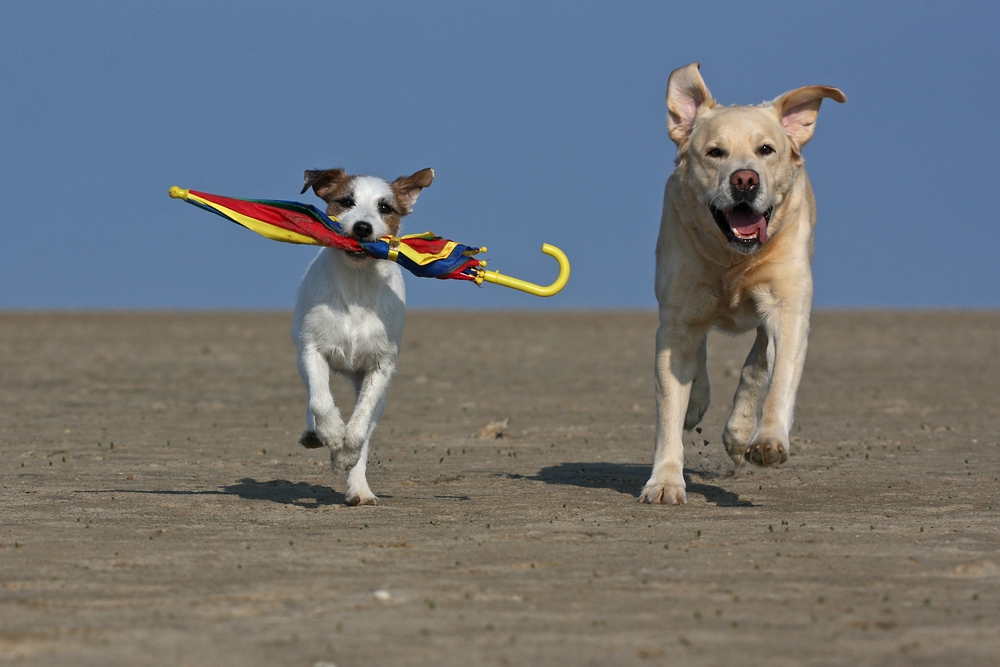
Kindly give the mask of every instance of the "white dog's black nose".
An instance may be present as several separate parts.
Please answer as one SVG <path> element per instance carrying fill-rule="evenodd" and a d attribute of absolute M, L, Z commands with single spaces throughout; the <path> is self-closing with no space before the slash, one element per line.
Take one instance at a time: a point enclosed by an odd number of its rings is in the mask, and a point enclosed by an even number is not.
<path fill-rule="evenodd" d="M 363 221 L 354 223 L 353 228 L 353 233 L 356 238 L 363 240 L 368 238 L 372 235 L 373 227 L 370 223 Z"/>

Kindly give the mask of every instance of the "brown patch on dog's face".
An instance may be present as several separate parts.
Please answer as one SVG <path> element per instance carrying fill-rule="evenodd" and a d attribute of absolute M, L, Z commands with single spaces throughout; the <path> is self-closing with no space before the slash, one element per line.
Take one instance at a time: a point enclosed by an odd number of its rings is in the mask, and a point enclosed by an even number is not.
<path fill-rule="evenodd" d="M 398 201 L 390 185 L 388 194 L 378 197 L 375 206 L 379 216 L 389 230 L 390 235 L 394 236 L 398 236 L 402 219 L 409 212 L 403 212 L 403 208 Z"/>
<path fill-rule="evenodd" d="M 320 170 L 307 170 L 304 174 L 304 184 L 300 194 L 304 193 L 311 187 L 317 196 L 326 201 L 330 192 L 340 186 L 349 178 L 343 169 L 337 167 L 336 169 Z"/>
<path fill-rule="evenodd" d="M 433 181 L 435 174 L 434 170 L 430 168 L 426 168 L 415 173 L 410 176 L 397 178 L 392 184 L 392 189 L 398 202 L 402 209 L 402 215 L 407 215 L 412 212 L 412 208 L 416 201 L 422 189 L 429 186 Z"/>

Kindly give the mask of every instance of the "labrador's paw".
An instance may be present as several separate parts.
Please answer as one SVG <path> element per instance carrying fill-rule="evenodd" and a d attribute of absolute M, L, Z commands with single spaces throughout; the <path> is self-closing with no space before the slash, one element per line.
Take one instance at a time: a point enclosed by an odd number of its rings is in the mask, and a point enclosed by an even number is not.
<path fill-rule="evenodd" d="M 746 449 L 744 455 L 744 459 L 755 465 L 762 466 L 772 466 L 787 462 L 789 449 L 788 444 L 772 437 L 759 438 Z"/>
<path fill-rule="evenodd" d="M 346 496 L 346 503 L 355 506 L 367 505 L 374 506 L 379 504 L 378 498 L 369 490 L 364 491 L 366 492 L 351 492 L 350 490 Z"/>
<path fill-rule="evenodd" d="M 666 484 L 650 480 L 644 488 L 639 498 L 639 502 L 651 504 L 679 505 L 686 504 L 686 498 L 685 487 L 682 485 Z"/>

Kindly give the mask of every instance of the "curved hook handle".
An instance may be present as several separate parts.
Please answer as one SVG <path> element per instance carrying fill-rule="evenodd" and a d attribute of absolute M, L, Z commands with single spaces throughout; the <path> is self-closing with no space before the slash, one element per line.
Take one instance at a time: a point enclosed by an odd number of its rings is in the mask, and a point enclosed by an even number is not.
<path fill-rule="evenodd" d="M 555 258 L 559 265 L 559 274 L 555 282 L 546 287 L 515 278 L 502 275 L 497 271 L 491 271 L 487 270 L 483 272 L 482 280 L 488 282 L 516 289 L 537 296 L 546 297 L 554 295 L 563 289 L 567 283 L 570 275 L 570 263 L 564 252 L 555 246 L 545 243 L 542 247 L 542 252 Z"/>

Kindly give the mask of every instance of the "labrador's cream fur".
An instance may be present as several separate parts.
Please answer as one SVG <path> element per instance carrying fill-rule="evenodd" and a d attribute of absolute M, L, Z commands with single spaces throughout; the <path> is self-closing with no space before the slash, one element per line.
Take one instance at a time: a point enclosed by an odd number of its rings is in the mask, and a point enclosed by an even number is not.
<path fill-rule="evenodd" d="M 784 462 L 788 456 L 794 402 L 804 363 L 813 290 L 811 268 L 816 206 L 800 149 L 811 139 L 822 100 L 847 101 L 839 89 L 814 85 L 798 89 L 758 106 L 720 106 L 715 102 L 700 74 L 697 62 L 672 72 L 667 87 L 668 131 L 678 150 L 675 169 L 666 184 L 657 251 L 656 288 L 660 319 L 656 340 L 655 366 L 657 410 L 656 442 L 652 473 L 639 499 L 647 503 L 681 504 L 686 502 L 683 468 L 683 430 L 696 427 L 709 405 L 709 385 L 706 367 L 706 336 L 710 326 L 735 333 L 756 329 L 757 337 L 742 369 L 732 411 L 722 438 L 732 460 L 767 466 Z"/>

